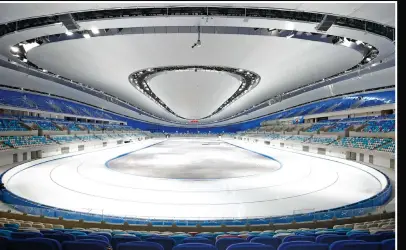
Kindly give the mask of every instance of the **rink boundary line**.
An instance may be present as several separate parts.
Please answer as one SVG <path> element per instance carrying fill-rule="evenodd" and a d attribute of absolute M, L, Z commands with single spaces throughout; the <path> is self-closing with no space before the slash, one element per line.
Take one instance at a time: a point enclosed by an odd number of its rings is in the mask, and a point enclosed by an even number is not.
<path fill-rule="evenodd" d="M 338 163 L 343 164 L 350 167 L 355 168 L 368 174 L 378 181 L 379 182 L 381 186 L 381 190 L 378 194 L 384 191 L 389 184 L 390 184 L 390 180 L 388 176 L 386 174 L 379 170 L 374 168 L 367 165 L 356 162 L 354 163 L 357 163 L 367 167 L 375 170 L 381 174 L 385 177 L 387 181 L 387 185 L 383 186 L 382 182 L 373 174 L 365 170 L 344 162 L 332 159 L 322 157 L 318 155 L 314 155 L 306 154 L 302 152 L 294 150 L 290 151 L 285 149 L 269 146 L 269 148 L 270 148 L 278 150 L 285 152 L 293 153 L 310 157 L 318 158 L 321 159 Z M 224 141 L 225 142 L 230 144 L 232 145 L 234 144 Z M 350 161 L 345 159 L 345 161 L 347 161 L 352 162 Z M 240 146 L 234 145 L 235 146 L 239 147 Z M 334 157 L 332 158 L 336 158 L 338 157 Z"/>
<path fill-rule="evenodd" d="M 277 159 L 272 157 L 273 156 L 268 155 L 246 148 L 236 145 L 233 144 L 226 141 L 221 141 L 232 146 L 246 150 L 256 154 L 258 154 L 262 156 L 273 160 L 279 163 L 282 169 L 283 166 L 283 163 L 282 163 L 278 160 Z"/>
<path fill-rule="evenodd" d="M 78 156 L 96 152 L 112 149 L 114 149 L 124 145 L 125 144 L 121 145 L 118 145 L 114 147 L 110 148 L 104 148 L 88 152 L 81 152 L 83 153 L 74 152 L 70 155 L 44 161 L 37 163 L 34 164 L 18 171 L 11 176 L 9 178 L 7 182 L 7 183 L 4 183 L 3 181 L 3 177 L 5 174 L 13 169 L 29 162 L 24 163 L 13 167 L 4 172 L 0 175 L 0 183 L 6 184 L 10 181 L 14 176 L 23 171 L 30 168 L 46 163 L 62 159 Z M 164 141 L 159 142 L 160 143 Z"/>
<path fill-rule="evenodd" d="M 240 202 L 222 203 L 181 203 L 183 204 L 175 203 L 162 203 L 152 202 L 140 201 L 136 201 L 121 199 L 107 197 L 86 193 L 83 191 L 77 191 L 62 185 L 53 180 L 51 176 L 52 170 L 49 174 L 51 181 L 61 188 L 68 190 L 74 193 L 101 199 L 111 200 L 121 202 L 130 203 L 151 204 L 155 205 L 174 206 L 180 205 L 189 206 L 222 206 L 233 205 L 250 204 L 270 202 L 273 202 L 281 200 L 292 199 L 299 197 L 313 194 L 318 192 L 323 191 L 334 185 L 339 179 L 339 173 L 335 172 L 336 177 L 334 181 L 323 187 L 316 190 L 313 190 L 309 192 L 290 196 L 270 199 L 253 201 Z M 64 208 L 58 208 L 53 206 L 45 205 L 43 206 L 47 206 L 58 209 L 67 210 Z M 121 217 L 117 215 L 113 215 L 113 216 Z M 44 205 L 39 203 L 37 204 Z M 77 212 L 79 211 L 74 211 Z"/>
<path fill-rule="evenodd" d="M 279 200 L 283 200 L 295 198 L 308 195 L 322 191 L 334 185 L 339 179 L 339 173 L 335 172 L 336 177 L 334 181 L 326 186 L 321 188 L 304 193 L 294 195 L 285 197 L 280 197 L 271 199 L 252 201 L 241 202 L 225 203 L 219 203 L 215 204 L 211 203 L 200 203 L 202 204 L 197 203 L 189 204 L 185 203 L 181 204 L 175 203 L 159 203 L 155 202 L 135 201 L 121 199 L 106 197 L 87 193 L 83 192 L 86 190 L 80 191 L 74 190 L 70 188 L 64 186 L 56 182 L 51 176 L 53 170 L 59 166 L 55 166 L 49 174 L 51 181 L 61 188 L 68 190 L 74 193 L 80 194 L 92 197 L 95 197 L 103 199 L 117 201 L 121 202 L 138 203 L 144 204 L 165 205 L 175 205 L 198 206 L 222 206 L 229 205 L 250 204 L 261 203 L 278 201 Z M 140 149 L 133 151 L 135 152 L 146 148 L 151 147 L 157 144 L 165 142 L 165 140 Z M 256 153 L 260 155 L 260 153 L 247 149 L 230 144 L 232 146 Z M 131 152 L 124 154 L 124 155 L 128 154 L 133 152 Z M 171 180 L 177 180 L 175 179 L 168 179 Z M 230 143 L 224 142 L 228 144 Z M 59 208 L 62 209 L 64 208 Z"/>
<path fill-rule="evenodd" d="M 103 184 L 105 185 L 117 187 L 137 190 L 141 190 L 157 192 L 170 192 L 193 193 L 206 193 L 219 192 L 242 191 L 248 191 L 262 189 L 266 189 L 285 185 L 294 182 L 300 181 L 304 179 L 304 178 L 297 179 L 293 180 L 290 180 L 287 182 L 276 185 L 256 187 L 256 188 L 234 189 L 211 190 L 187 191 L 189 190 L 173 190 L 165 189 L 167 190 L 159 189 L 146 189 L 142 188 L 132 187 L 117 185 L 112 185 L 111 183 L 107 183 L 102 181 L 92 179 L 84 175 L 79 172 L 81 165 L 76 167 L 76 173 L 83 178 L 87 179 L 94 182 Z M 251 176 L 239 177 L 233 177 L 229 178 L 217 179 L 215 180 L 224 180 L 234 178 L 245 178 L 255 176 L 257 175 L 249 175 Z M 310 166 L 310 170 L 307 174 L 305 178 L 309 177 L 310 176 L 312 172 L 312 168 Z M 270 174 L 279 170 L 281 169 L 279 168 L 276 170 L 271 172 Z M 167 179 L 167 178 L 164 180 L 180 180 L 178 179 Z M 128 174 L 128 175 L 132 175 L 136 177 L 139 177 L 132 174 Z M 145 178 L 155 178 L 153 177 L 142 177 Z M 124 173 L 118 171 L 116 171 L 122 174 Z M 202 181 L 207 180 L 211 180 L 209 179 L 205 179 Z M 229 144 L 233 147 L 235 145 Z M 193 179 L 187 179 L 190 180 L 195 180 Z M 179 179 L 182 180 L 186 180 L 184 179 Z M 245 150 L 249 151 L 248 149 Z"/>
<path fill-rule="evenodd" d="M 180 205 L 193 206 L 224 206 L 229 205 L 250 204 L 272 202 L 280 200 L 292 199 L 295 198 L 308 195 L 322 191 L 334 185 L 338 181 L 339 177 L 336 171 L 336 177 L 333 183 L 329 183 L 328 185 L 323 187 L 316 190 L 313 190 L 309 192 L 295 195 L 291 196 L 269 199 L 262 200 L 241 202 L 223 203 L 216 203 L 218 204 L 208 203 L 180 204 Z M 133 201 L 113 198 L 105 197 L 97 195 L 89 194 L 82 191 L 77 191 L 66 187 L 54 181 L 51 176 L 52 170 L 48 175 L 52 181 L 58 186 L 62 188 L 70 191 L 74 193 L 108 200 L 112 200 L 121 202 L 138 203 L 144 204 L 167 205 L 179 205 L 178 203 L 162 203 L 139 201 Z M 40 206 L 44 206 L 56 209 L 65 210 L 71 211 L 65 208 L 59 208 L 54 206 L 46 205 L 27 199 L 21 197 L 15 194 L 8 190 L 11 193 L 15 196 L 19 198 L 30 202 L 35 203 Z M 141 150 L 166 141 L 166 140 L 144 147 L 145 148 L 138 149 Z M 232 146 L 239 147 L 234 145 L 230 144 Z M 248 149 L 244 150 L 252 151 Z M 76 213 L 77 211 L 72 210 Z M 67 158 L 72 156 L 67 156 Z M 251 152 L 258 153 L 253 151 Z M 24 170 L 19 171 L 18 173 Z M 57 159 L 53 159 L 52 161 Z M 52 168 L 55 169 L 56 167 Z"/>
<path fill-rule="evenodd" d="M 377 196 L 385 192 L 389 185 L 390 186 L 394 187 L 393 186 L 389 177 L 383 172 L 378 169 L 375 168 L 358 162 L 354 162 L 356 163 L 372 169 L 376 171 L 384 176 L 387 182 L 386 186 L 383 186 L 382 182 L 373 174 L 363 169 L 359 168 L 356 166 L 349 164 L 348 163 L 336 160 L 322 157 L 323 156 L 316 155 L 313 153 L 308 153 L 308 154 L 298 151 L 294 150 L 290 150 L 279 148 L 272 146 L 268 147 L 274 149 L 279 150 L 284 152 L 295 153 L 301 155 L 327 160 L 339 163 L 354 168 L 356 168 L 370 175 L 380 183 L 381 187 L 381 191 L 374 195 L 366 199 L 353 203 L 347 205 L 345 206 L 350 206 L 358 204 L 364 202 Z M 336 207 L 338 208 L 334 208 L 334 210 L 338 210 L 343 208 L 341 207 Z M 352 161 L 344 159 L 346 160 L 343 161 L 347 161 L 351 162 Z M 336 157 L 332 157 L 338 159 L 340 159 Z"/>

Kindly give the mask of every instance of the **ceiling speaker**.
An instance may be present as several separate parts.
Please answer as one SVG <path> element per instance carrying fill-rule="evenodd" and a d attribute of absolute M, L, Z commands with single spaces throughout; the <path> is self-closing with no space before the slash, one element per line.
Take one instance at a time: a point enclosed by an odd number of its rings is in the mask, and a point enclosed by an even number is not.
<path fill-rule="evenodd" d="M 324 32 L 328 30 L 334 23 L 337 17 L 336 16 L 326 15 L 325 15 L 322 20 L 315 28 L 316 30 L 320 31 L 324 31 Z"/>
<path fill-rule="evenodd" d="M 74 19 L 71 14 L 68 13 L 68 14 L 59 15 L 59 19 L 69 31 L 75 31 L 79 29 L 80 28 L 79 26 Z"/>

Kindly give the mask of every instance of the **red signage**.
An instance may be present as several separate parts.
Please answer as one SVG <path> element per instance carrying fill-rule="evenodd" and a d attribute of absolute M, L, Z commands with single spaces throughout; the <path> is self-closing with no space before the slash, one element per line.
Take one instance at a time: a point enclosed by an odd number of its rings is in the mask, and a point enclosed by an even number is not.
<path fill-rule="evenodd" d="M 190 123 L 198 123 L 200 121 L 196 120 L 191 120 Z"/>

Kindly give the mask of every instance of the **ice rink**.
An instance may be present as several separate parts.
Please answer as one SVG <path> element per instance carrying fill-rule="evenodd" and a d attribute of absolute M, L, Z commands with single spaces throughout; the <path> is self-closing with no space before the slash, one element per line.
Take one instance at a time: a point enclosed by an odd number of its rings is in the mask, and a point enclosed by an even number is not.
<path fill-rule="evenodd" d="M 200 219 L 245 218 L 274 216 L 329 209 L 354 203 L 373 196 L 383 190 L 387 184 L 385 176 L 376 170 L 355 162 L 329 157 L 268 147 L 264 145 L 250 144 L 235 140 L 199 139 L 154 139 L 91 152 L 67 154 L 26 163 L 9 170 L 2 178 L 6 188 L 14 194 L 26 199 L 46 205 L 71 210 L 130 217 L 164 219 Z"/>

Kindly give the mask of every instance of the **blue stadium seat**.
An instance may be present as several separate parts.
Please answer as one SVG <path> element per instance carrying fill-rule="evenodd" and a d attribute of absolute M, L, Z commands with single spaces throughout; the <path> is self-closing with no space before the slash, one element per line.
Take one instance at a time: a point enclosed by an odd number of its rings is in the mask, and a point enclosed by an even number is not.
<path fill-rule="evenodd" d="M 9 237 L 11 237 L 11 233 L 14 231 L 4 229 L 0 229 L 0 236 Z"/>
<path fill-rule="evenodd" d="M 289 242 L 285 242 L 280 245 L 278 249 L 279 250 L 328 250 L 329 248 L 327 244 L 322 244 L 309 241 L 293 241 Z"/>
<path fill-rule="evenodd" d="M 87 234 L 88 235 L 92 233 L 93 233 L 93 231 L 85 230 L 80 230 L 80 232 L 83 232 Z"/>
<path fill-rule="evenodd" d="M 242 243 L 247 242 L 244 239 L 240 238 L 222 238 L 218 240 L 217 240 L 215 244 L 218 250 L 226 250 L 229 246 L 233 244 Z"/>
<path fill-rule="evenodd" d="M 117 248 L 117 245 L 121 243 L 132 242 L 142 241 L 141 240 L 139 237 L 133 236 L 123 236 L 117 235 L 113 237 L 111 241 L 111 244 L 114 250 L 118 249 Z"/>
<path fill-rule="evenodd" d="M 12 232 L 11 234 L 11 238 L 14 239 L 23 239 L 34 238 L 43 237 L 43 234 L 36 232 Z"/>
<path fill-rule="evenodd" d="M 76 240 L 82 240 L 86 239 L 99 240 L 104 241 L 108 243 L 109 243 L 109 241 L 107 237 L 103 235 L 88 235 L 82 236 L 84 235 L 78 235 L 77 237 L 76 235 Z"/>
<path fill-rule="evenodd" d="M 175 245 L 181 244 L 183 241 L 185 239 L 189 237 L 189 235 L 172 235 L 168 237 L 171 238 L 175 241 Z"/>
<path fill-rule="evenodd" d="M 58 240 L 44 238 L 40 237 L 42 238 L 30 238 L 27 240 L 31 241 L 40 242 L 44 242 L 48 244 L 52 244 L 55 250 L 59 250 L 62 249 L 61 243 L 57 241 Z"/>
<path fill-rule="evenodd" d="M 336 241 L 344 240 L 348 240 L 349 239 L 348 236 L 344 235 L 328 234 L 323 234 L 316 237 L 316 243 L 328 244 L 329 245 Z"/>
<path fill-rule="evenodd" d="M 140 241 L 142 242 L 133 242 L 121 243 L 117 245 L 117 250 L 164 250 L 163 246 L 160 244 L 153 242 L 144 242 Z"/>
<path fill-rule="evenodd" d="M 11 240 L 9 241 L 8 248 L 10 250 L 60 250 L 61 246 L 59 242 L 55 240 L 51 239 L 41 238 L 36 238 L 32 239 L 27 239 L 21 240 L 23 239 Z"/>
<path fill-rule="evenodd" d="M 295 235 L 300 236 L 310 236 L 315 237 L 317 236 L 315 232 L 299 231 L 301 232 L 295 232 Z"/>
<path fill-rule="evenodd" d="M 4 227 L 0 228 L 0 230 L 4 230 L 12 232 L 18 232 L 18 229 L 13 227 Z"/>
<path fill-rule="evenodd" d="M 7 223 L 3 225 L 5 226 L 4 227 L 12 229 L 11 228 L 17 229 L 18 231 L 19 225 L 20 224 L 11 223 Z"/>
<path fill-rule="evenodd" d="M 384 240 L 381 242 L 381 246 L 382 250 L 395 250 L 396 244 L 396 243 L 395 239 L 386 239 L 388 240 Z"/>
<path fill-rule="evenodd" d="M 145 234 L 138 236 L 142 239 L 141 240 L 145 241 L 148 237 L 149 238 L 156 236 L 157 235 L 151 234 Z"/>
<path fill-rule="evenodd" d="M 210 240 L 212 242 L 210 243 L 214 245 L 216 241 L 216 236 L 214 235 L 205 235 L 203 234 L 200 236 L 197 237 L 202 237 Z M 195 237 L 197 236 L 196 234 Z"/>
<path fill-rule="evenodd" d="M 369 230 L 353 230 L 349 231 L 345 234 L 350 237 L 352 235 L 367 235 L 371 234 L 369 232 Z"/>
<path fill-rule="evenodd" d="M 272 237 L 276 234 L 273 232 L 262 232 L 256 236 L 265 237 Z"/>
<path fill-rule="evenodd" d="M 339 140 L 338 140 L 331 144 L 333 146 L 343 147 L 358 148 L 372 150 L 379 147 L 394 141 L 390 138 L 384 138 L 354 137 L 344 137 Z"/>
<path fill-rule="evenodd" d="M 40 233 L 42 233 L 45 237 L 45 235 L 54 234 L 63 234 L 63 231 L 47 230 L 43 229 L 45 230 L 42 229 L 38 231 L 40 231 Z"/>
<path fill-rule="evenodd" d="M 368 242 L 379 242 L 381 241 L 381 237 L 378 235 L 361 234 L 354 234 L 349 236 L 349 238 L 352 240 L 362 240 Z"/>
<path fill-rule="evenodd" d="M 76 242 L 91 242 L 103 245 L 107 248 L 111 246 L 110 243 L 105 241 L 106 240 L 92 239 L 80 239 L 78 240 L 77 238 Z"/>
<path fill-rule="evenodd" d="M 293 236 L 288 236 L 283 239 L 283 243 L 287 242 L 296 241 L 308 241 L 315 242 L 316 238 L 315 236 L 309 236 L 295 235 L 291 235 Z"/>
<path fill-rule="evenodd" d="M 0 131 L 26 131 L 27 129 L 21 125 L 19 121 L 14 119 L 0 119 Z"/>
<path fill-rule="evenodd" d="M 196 237 L 207 237 L 214 236 L 214 234 L 212 233 L 199 233 L 193 236 Z"/>
<path fill-rule="evenodd" d="M 248 242 L 249 242 L 254 238 L 259 237 L 261 236 L 255 235 L 251 235 L 247 237 L 246 240 Z"/>
<path fill-rule="evenodd" d="M 107 250 L 107 248 L 102 242 L 86 241 L 66 241 L 62 243 L 62 249 L 65 250 Z"/>
<path fill-rule="evenodd" d="M 381 248 L 381 243 L 379 242 L 368 242 L 356 240 L 347 240 L 343 241 L 337 241 L 331 244 L 330 246 L 330 250 L 355 250 L 353 249 L 360 250 L 380 250 Z"/>
<path fill-rule="evenodd" d="M 189 238 L 185 238 L 182 243 L 198 243 L 209 244 L 214 245 L 213 241 L 207 238 L 203 237 L 187 237 Z"/>
<path fill-rule="evenodd" d="M 381 241 L 389 239 L 391 239 L 395 238 L 395 233 L 393 232 L 379 232 L 374 235 L 380 236 L 379 237 Z"/>
<path fill-rule="evenodd" d="M 83 232 L 77 231 L 68 231 L 68 235 L 69 234 L 76 236 L 87 236 L 87 234 Z"/>
<path fill-rule="evenodd" d="M 61 243 L 63 243 L 65 241 L 75 241 L 76 239 L 74 235 L 68 234 L 59 233 L 47 234 L 45 232 L 44 237 L 45 238 L 55 239 Z"/>
<path fill-rule="evenodd" d="M 7 250 L 8 244 L 11 239 L 12 238 L 1 236 L 0 237 L 0 250 Z"/>
<path fill-rule="evenodd" d="M 282 242 L 283 241 L 279 238 L 275 238 L 267 236 L 259 236 L 259 237 L 252 238 L 250 242 L 255 243 L 259 243 L 267 245 L 270 245 L 273 246 L 276 250 Z"/>
<path fill-rule="evenodd" d="M 173 250 L 217 250 L 217 249 L 214 245 L 210 243 L 211 244 L 199 243 L 183 243 L 174 247 Z"/>
<path fill-rule="evenodd" d="M 110 242 L 113 236 L 108 232 L 98 232 L 94 233 L 91 233 L 87 235 L 92 236 L 94 235 L 99 236 L 99 235 L 102 236 L 106 237 L 108 240 L 108 242 Z"/>
<path fill-rule="evenodd" d="M 228 250 L 275 250 L 277 249 L 272 246 L 259 243 L 243 242 L 245 243 L 238 243 L 230 245 L 227 249 Z"/>
<path fill-rule="evenodd" d="M 164 250 L 173 250 L 171 249 L 175 246 L 175 242 L 172 238 L 160 237 L 152 237 L 148 238 L 144 241 L 153 242 L 163 245 Z"/>
<path fill-rule="evenodd" d="M 122 120 L 122 119 L 113 114 L 85 105 L 70 101 L 52 97 L 39 95 L 22 91 L 0 90 L 0 99 L 2 104 L 15 107 L 69 114 L 113 120 L 113 119 Z M 261 118 L 263 121 L 304 115 L 321 113 L 327 111 L 336 111 L 350 109 L 357 107 L 367 107 L 375 105 L 380 105 L 384 104 L 395 103 L 395 91 L 391 90 L 392 91 L 386 91 L 363 94 L 358 94 L 347 97 L 341 97 L 308 104 L 270 115 L 265 119 Z M 125 130 L 129 126 L 109 125 L 105 127 L 108 130 Z M 385 125 L 379 125 L 378 127 L 381 131 L 389 127 Z M 394 118 L 394 116 L 386 116 L 379 119 L 387 119 Z M 363 97 L 362 101 L 358 101 L 358 97 Z M 128 108 L 135 111 L 135 109 L 129 106 Z M 372 128 L 371 131 L 377 130 L 376 128 Z"/>

